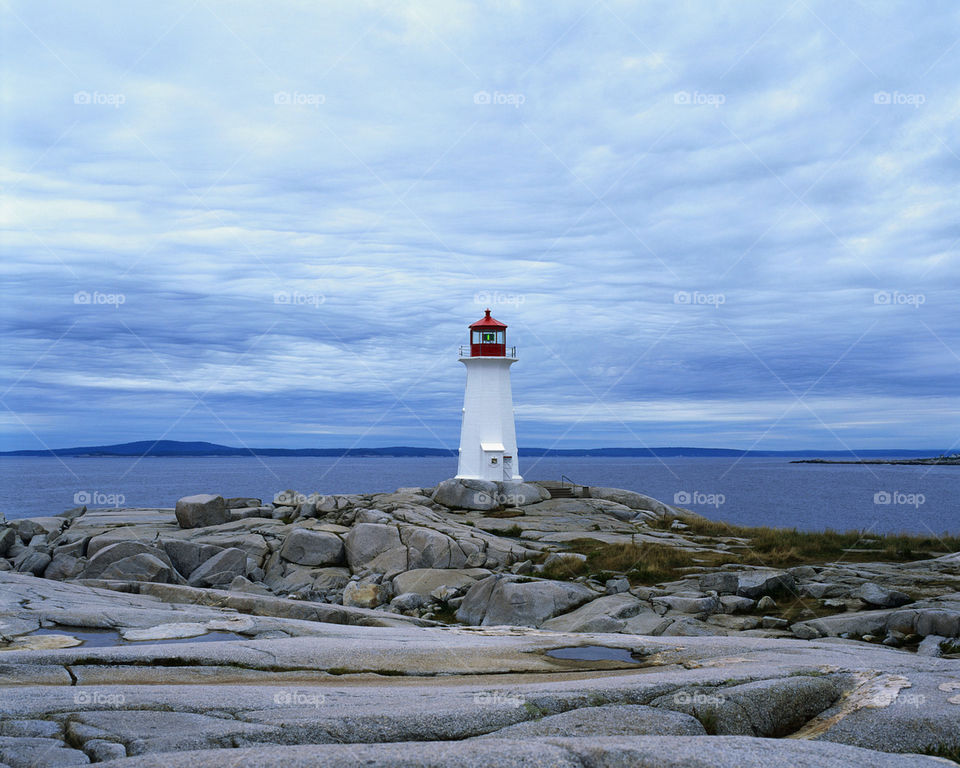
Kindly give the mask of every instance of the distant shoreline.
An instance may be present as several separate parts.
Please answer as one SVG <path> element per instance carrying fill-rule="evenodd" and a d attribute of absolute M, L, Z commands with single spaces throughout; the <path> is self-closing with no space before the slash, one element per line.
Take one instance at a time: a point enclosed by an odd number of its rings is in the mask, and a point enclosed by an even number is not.
<path fill-rule="evenodd" d="M 935 458 L 900 459 L 871 459 L 851 460 L 829 459 L 799 459 L 790 461 L 791 464 L 838 464 L 855 465 L 859 464 L 866 465 L 931 465 L 960 466 L 960 457 L 937 457 Z"/>
<path fill-rule="evenodd" d="M 0 457 L 76 457 L 93 458 L 116 457 L 128 458 L 155 457 L 335 457 L 369 458 L 434 457 L 456 457 L 459 453 L 455 449 L 402 446 L 351 448 L 241 448 L 202 441 L 145 440 L 111 445 L 92 445 L 41 450 L 17 450 L 0 452 Z M 685 446 L 649 447 L 550 448 L 520 446 L 520 456 L 533 457 L 673 458 L 791 458 L 820 463 L 833 456 L 837 463 L 861 463 L 860 456 L 870 456 L 875 463 L 888 463 L 897 461 L 932 462 L 928 457 L 937 455 L 937 449 L 888 449 L 840 450 L 803 450 L 783 451 L 693 447 Z"/>

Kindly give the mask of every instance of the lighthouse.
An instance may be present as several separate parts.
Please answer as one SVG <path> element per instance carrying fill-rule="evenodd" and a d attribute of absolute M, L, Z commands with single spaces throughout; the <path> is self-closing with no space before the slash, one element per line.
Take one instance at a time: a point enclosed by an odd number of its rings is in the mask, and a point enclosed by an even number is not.
<path fill-rule="evenodd" d="M 496 481 L 523 481 L 519 473 L 510 374 L 510 366 L 517 360 L 515 347 L 506 347 L 506 325 L 491 317 L 491 309 L 486 309 L 483 318 L 469 326 L 470 343 L 460 348 L 459 361 L 465 365 L 467 373 L 461 432 L 457 478 Z"/>

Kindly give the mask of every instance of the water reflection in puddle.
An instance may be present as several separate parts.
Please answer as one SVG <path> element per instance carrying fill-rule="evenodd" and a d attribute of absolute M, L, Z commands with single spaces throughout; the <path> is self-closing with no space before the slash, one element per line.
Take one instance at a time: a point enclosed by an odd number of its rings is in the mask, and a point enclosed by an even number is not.
<path fill-rule="evenodd" d="M 554 658 L 584 661 L 619 661 L 638 665 L 643 663 L 643 659 L 637 655 L 633 654 L 629 649 L 600 646 L 573 646 L 548 650 L 546 654 Z"/>

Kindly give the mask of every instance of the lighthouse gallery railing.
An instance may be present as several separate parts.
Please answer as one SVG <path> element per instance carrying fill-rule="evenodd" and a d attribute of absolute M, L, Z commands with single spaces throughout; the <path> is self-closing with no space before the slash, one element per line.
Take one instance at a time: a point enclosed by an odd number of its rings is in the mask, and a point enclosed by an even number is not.
<path fill-rule="evenodd" d="M 459 345 L 459 357 L 464 358 L 475 357 L 471 353 L 471 345 Z M 516 346 L 511 346 L 509 347 L 505 347 L 503 357 L 512 358 L 516 358 L 517 356 L 516 352 L 517 348 Z"/>

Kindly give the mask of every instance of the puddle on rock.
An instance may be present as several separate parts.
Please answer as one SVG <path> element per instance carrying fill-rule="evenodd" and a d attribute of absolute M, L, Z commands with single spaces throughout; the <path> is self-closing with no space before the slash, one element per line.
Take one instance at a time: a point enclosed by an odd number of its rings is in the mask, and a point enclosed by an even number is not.
<path fill-rule="evenodd" d="M 639 665 L 646 663 L 644 658 L 638 654 L 634 654 L 628 649 L 592 645 L 590 646 L 573 646 L 553 649 L 546 651 L 546 655 L 554 658 L 581 661 L 616 661 Z"/>
<path fill-rule="evenodd" d="M 80 645 L 84 647 L 111 647 L 129 645 L 154 644 L 164 644 L 219 641 L 228 640 L 245 640 L 249 638 L 227 631 L 211 631 L 202 635 L 186 638 L 179 638 L 133 641 L 124 640 L 116 630 L 98 629 L 79 627 L 57 626 L 57 627 L 39 629 L 23 637 L 33 637 L 39 635 L 65 635 L 81 640 Z"/>

